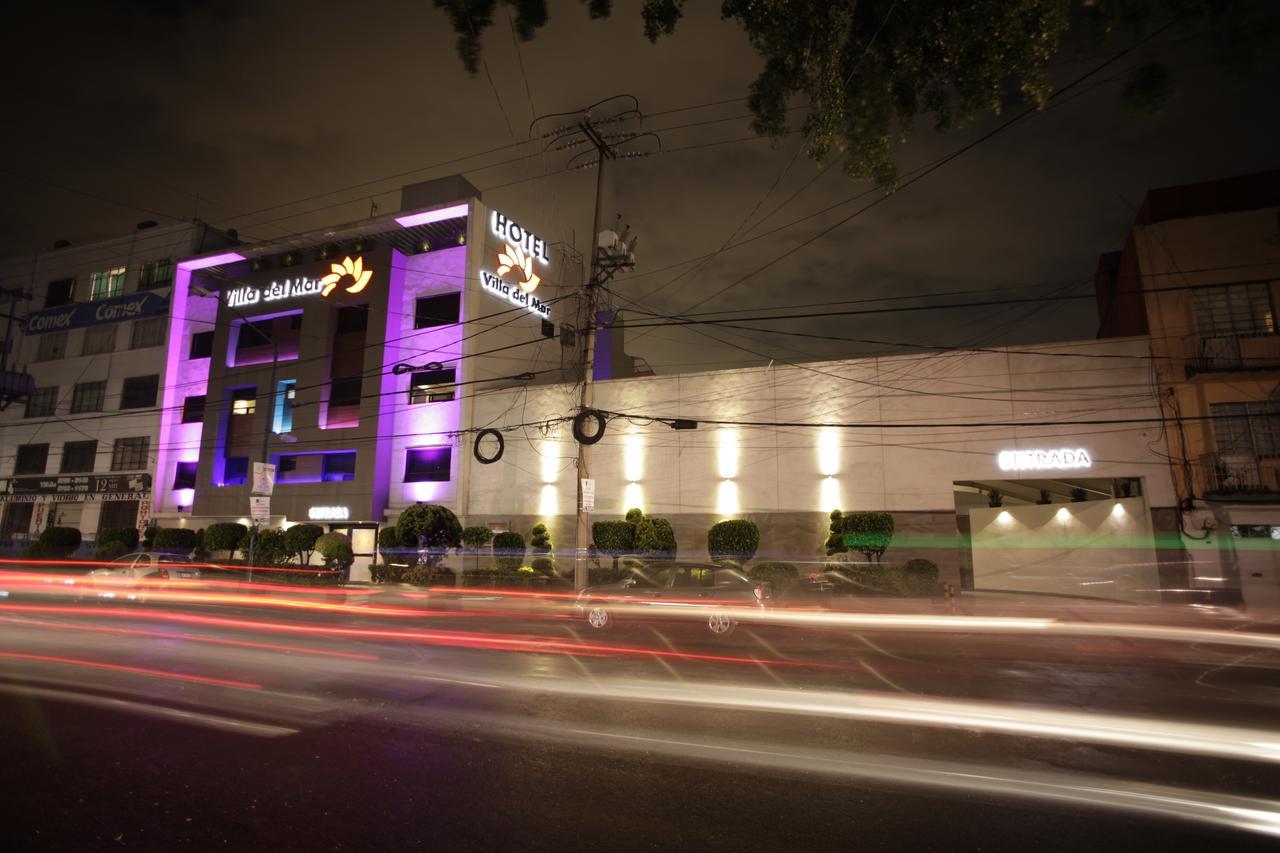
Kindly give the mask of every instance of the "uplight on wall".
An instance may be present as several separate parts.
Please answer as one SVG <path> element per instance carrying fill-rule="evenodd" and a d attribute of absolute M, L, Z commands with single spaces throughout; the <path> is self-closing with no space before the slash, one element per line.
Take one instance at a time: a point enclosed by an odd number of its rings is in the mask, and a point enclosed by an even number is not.
<path fill-rule="evenodd" d="M 718 489 L 716 510 L 718 514 L 725 516 L 737 515 L 740 511 L 737 484 L 732 480 L 727 479 L 721 481 Z"/>
<path fill-rule="evenodd" d="M 838 480 L 831 476 L 826 476 L 821 483 L 820 494 L 821 508 L 824 512 L 840 508 L 842 503 L 840 485 Z"/>
<path fill-rule="evenodd" d="M 559 474 L 560 456 L 559 443 L 553 439 L 546 439 L 539 444 L 541 477 L 543 481 L 539 497 L 539 513 L 544 519 L 558 514 L 558 493 L 555 484 Z"/>
<path fill-rule="evenodd" d="M 824 476 L 820 488 L 820 509 L 826 512 L 840 507 L 841 503 L 840 485 L 835 476 L 839 473 L 840 461 L 840 440 L 837 430 L 828 428 L 820 431 L 817 445 L 819 472 Z"/>
<path fill-rule="evenodd" d="M 736 430 L 728 429 L 721 429 L 718 434 L 718 451 L 717 455 L 719 476 L 723 479 L 728 480 L 734 479 L 738 474 L 739 451 L 739 438 Z"/>
<path fill-rule="evenodd" d="M 642 435 L 630 434 L 623 437 L 623 459 L 624 477 L 628 482 L 624 489 L 622 512 L 634 508 L 644 509 L 644 501 L 643 488 L 639 481 L 643 479 L 644 467 L 644 443 Z"/>
<path fill-rule="evenodd" d="M 1002 510 L 996 517 L 997 523 L 1006 526 L 1013 524 L 1013 516 L 1006 510 Z"/>
<path fill-rule="evenodd" d="M 552 483 L 546 483 L 542 486 L 539 498 L 539 513 L 544 519 L 558 514 L 558 496 L 556 486 Z"/>

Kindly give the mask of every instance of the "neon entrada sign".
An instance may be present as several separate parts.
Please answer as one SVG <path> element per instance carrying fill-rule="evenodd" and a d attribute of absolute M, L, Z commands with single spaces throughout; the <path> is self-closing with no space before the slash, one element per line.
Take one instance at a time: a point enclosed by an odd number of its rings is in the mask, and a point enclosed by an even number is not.
<path fill-rule="evenodd" d="M 282 282 L 274 282 L 264 287 L 246 285 L 226 291 L 226 305 L 231 308 L 250 306 L 263 302 L 269 302 L 304 296 L 319 295 L 326 298 L 345 278 L 351 281 L 343 290 L 348 293 L 361 293 L 371 281 L 373 270 L 364 268 L 363 257 L 352 258 L 347 257 L 340 263 L 332 263 L 329 273 L 318 279 L 303 276 L 296 279 L 286 279 Z"/>
<path fill-rule="evenodd" d="M 1001 471 L 1056 470 L 1066 470 L 1090 468 L 1092 461 L 1087 451 L 1083 449 L 1058 448 L 1060 449 L 1009 450 L 998 452 L 997 463 Z"/>

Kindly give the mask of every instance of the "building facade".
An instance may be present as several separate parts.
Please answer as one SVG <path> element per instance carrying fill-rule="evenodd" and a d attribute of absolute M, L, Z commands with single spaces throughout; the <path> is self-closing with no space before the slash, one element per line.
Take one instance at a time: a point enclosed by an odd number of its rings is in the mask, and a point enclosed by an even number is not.
<path fill-rule="evenodd" d="M 1155 358 L 1155 378 L 1168 425 L 1167 436 L 1173 479 L 1182 513 L 1180 535 L 1193 559 L 1185 582 L 1193 588 L 1238 590 L 1247 607 L 1280 609 L 1280 562 L 1275 545 L 1280 536 L 1280 344 L 1275 311 L 1280 292 L 1280 174 L 1280 170 L 1191 185 L 1149 191 L 1121 252 L 1103 256 L 1097 277 L 1101 335 L 1149 333 Z"/>
<path fill-rule="evenodd" d="M 158 443 L 166 332 L 177 259 L 232 242 L 225 235 L 200 222 L 161 227 L 148 221 L 127 237 L 76 246 L 62 243 L 50 252 L 6 260 L 0 267 L 0 276 L 12 300 L 11 312 L 22 320 L 9 323 L 8 365 L 34 377 L 36 387 L 27 399 L 14 402 L 0 414 L 0 507 L 0 542 L 19 547 L 52 524 L 79 528 L 89 542 L 102 527 L 145 527 L 151 508 L 154 464 Z"/>

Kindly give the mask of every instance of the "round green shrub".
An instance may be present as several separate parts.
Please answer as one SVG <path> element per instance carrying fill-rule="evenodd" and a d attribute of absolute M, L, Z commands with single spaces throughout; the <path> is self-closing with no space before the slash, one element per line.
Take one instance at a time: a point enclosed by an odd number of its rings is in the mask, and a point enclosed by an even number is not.
<path fill-rule="evenodd" d="M 546 553 L 552 550 L 552 542 L 549 530 L 545 523 L 539 522 L 533 526 L 531 530 L 530 547 L 534 553 Z"/>
<path fill-rule="evenodd" d="M 129 551 L 137 547 L 139 540 L 139 531 L 135 528 L 104 528 L 99 532 L 96 542 L 98 548 L 113 542 L 119 542 L 124 544 Z"/>
<path fill-rule="evenodd" d="M 214 523 L 204 530 L 203 547 L 211 551 L 225 551 L 230 559 L 244 540 L 248 529 L 245 525 L 233 522 Z"/>
<path fill-rule="evenodd" d="M 288 545 L 286 531 L 279 528 L 264 528 L 257 532 L 256 541 L 252 547 L 253 555 L 253 566 L 266 568 L 283 566 L 287 563 L 294 554 Z M 243 547 L 247 554 L 249 548 L 247 542 Z"/>
<path fill-rule="evenodd" d="M 635 533 L 634 548 L 637 553 L 650 558 L 675 558 L 677 550 L 677 544 L 673 528 L 669 520 L 663 518 L 644 516 L 635 522 Z"/>
<path fill-rule="evenodd" d="M 403 547 L 416 548 L 425 553 L 425 560 L 430 566 L 439 563 L 450 548 L 460 547 L 462 527 L 456 515 L 447 507 L 430 504 L 415 504 L 404 509 L 397 520 L 396 528 Z"/>
<path fill-rule="evenodd" d="M 493 552 L 495 556 L 495 565 L 499 572 L 508 573 L 515 572 L 523 563 L 525 552 L 525 541 L 522 535 L 513 531 L 507 531 L 495 534 L 493 541 Z"/>
<path fill-rule="evenodd" d="M 799 580 L 799 569 L 791 563 L 776 561 L 764 561 L 755 564 L 747 572 L 749 578 L 754 581 L 770 583 L 773 595 L 780 597 L 785 595 Z"/>
<path fill-rule="evenodd" d="M 38 541 L 27 544 L 22 550 L 20 556 L 26 559 L 52 559 L 43 545 Z"/>
<path fill-rule="evenodd" d="M 625 513 L 624 520 L 633 524 L 639 521 L 643 516 L 642 510 L 638 508 L 631 508 Z"/>
<path fill-rule="evenodd" d="M 716 523 L 709 529 L 707 540 L 708 553 L 713 561 L 729 559 L 744 563 L 754 556 L 759 546 L 760 538 L 758 526 L 749 520 L 733 519 Z"/>
<path fill-rule="evenodd" d="M 94 559 L 101 562 L 109 562 L 131 552 L 133 549 L 123 542 L 113 540 L 102 544 L 98 545 L 95 551 Z"/>
<path fill-rule="evenodd" d="M 349 538 L 344 534 L 337 532 L 331 532 L 323 535 L 317 539 L 315 549 L 325 561 L 325 567 L 329 569 L 340 568 L 346 568 L 352 565 L 354 561 L 354 553 Z"/>
<path fill-rule="evenodd" d="M 394 549 L 401 546 L 398 528 L 393 525 L 380 528 L 377 537 L 377 542 L 379 549 Z"/>
<path fill-rule="evenodd" d="M 461 544 L 468 549 L 476 550 L 484 547 L 488 545 L 492 542 L 494 535 L 492 530 L 486 526 L 469 526 L 463 529 L 461 536 Z"/>
<path fill-rule="evenodd" d="M 891 543 L 895 529 L 893 516 L 887 512 L 856 512 L 845 515 L 843 519 L 843 532 L 852 535 L 851 549 L 861 552 L 869 561 L 878 562 Z"/>
<path fill-rule="evenodd" d="M 633 553 L 635 549 L 636 524 L 626 521 L 599 521 L 592 524 L 593 545 L 597 551 L 613 558 L 613 563 L 616 568 L 618 556 Z"/>
<path fill-rule="evenodd" d="M 81 545 L 82 539 L 81 532 L 76 528 L 61 526 L 50 526 L 40 533 L 37 541 L 43 547 L 45 558 L 56 559 L 64 559 L 77 551 Z"/>
<path fill-rule="evenodd" d="M 307 523 L 293 525 L 284 532 L 284 545 L 291 557 L 296 556 L 301 566 L 309 563 L 311 555 L 315 548 L 315 543 L 324 532 L 323 526 Z"/>
<path fill-rule="evenodd" d="M 188 528 L 159 528 L 156 533 L 153 540 L 153 548 L 160 550 L 165 550 L 190 553 L 198 543 L 196 531 Z"/>

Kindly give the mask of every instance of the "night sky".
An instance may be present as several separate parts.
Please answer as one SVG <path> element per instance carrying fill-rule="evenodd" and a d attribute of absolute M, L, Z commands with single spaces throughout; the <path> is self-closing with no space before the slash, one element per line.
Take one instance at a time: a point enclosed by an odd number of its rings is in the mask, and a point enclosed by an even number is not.
<path fill-rule="evenodd" d="M 129 233 L 140 220 L 176 221 L 196 216 L 254 239 L 281 236 L 398 207 L 400 184 L 462 171 L 487 200 L 556 240 L 583 240 L 590 226 L 594 171 L 560 172 L 568 158 L 559 152 L 495 166 L 538 147 L 509 148 L 449 166 L 439 163 L 523 140 L 534 115 L 574 109 L 625 91 L 636 96 L 667 149 L 704 146 L 620 163 L 612 170 L 604 210 L 622 214 L 640 236 L 637 273 L 615 281 L 617 291 L 663 313 L 677 313 L 744 276 L 874 198 L 874 189 L 860 200 L 718 256 L 673 283 L 683 261 L 716 251 L 730 238 L 769 230 L 871 189 L 832 168 L 795 196 L 820 168 L 798 151 L 800 138 L 715 143 L 749 136 L 745 101 L 668 112 L 743 97 L 760 64 L 736 25 L 719 21 L 716 3 L 693 3 L 674 36 L 651 46 L 643 37 L 636 2 L 616 2 L 612 19 L 591 22 L 578 0 L 553 2 L 548 26 L 517 48 L 504 6 L 484 39 L 487 70 L 472 79 L 458 61 L 445 15 L 428 3 L 223 2 L 45 4 L 9 26 L 7 115 L 0 179 L 6 198 L 0 251 L 4 256 L 47 250 L 58 237 L 77 244 Z M 1233 76 L 1207 61 L 1200 44 L 1168 37 L 1108 69 L 1075 96 L 993 140 L 695 310 L 752 308 L 1057 283 L 1065 293 L 1087 292 L 1098 253 L 1119 248 L 1145 190 L 1276 167 L 1280 114 L 1273 106 L 1280 65 L 1249 77 Z M 1089 300 L 973 310 L 805 321 L 785 328 L 834 336 L 947 345 L 1092 337 L 1096 316 Z M 715 335 L 755 352 L 715 343 L 693 330 L 667 328 L 640 337 L 630 348 L 663 373 L 762 361 L 758 354 L 789 360 L 886 350 L 881 346 L 714 331 Z M 1153 53 L 1178 70 L 1179 94 L 1158 117 L 1128 117 L 1120 107 L 1121 75 Z M 926 118 L 898 156 L 904 171 L 958 148 L 994 125 L 995 119 L 963 132 L 936 134 Z M 1067 51 L 1053 68 L 1059 85 L 1101 61 L 1098 54 L 1082 59 Z M 363 187 L 301 201 L 328 191 L 368 183 Z M 1016 297 L 1057 290 L 1010 291 Z"/>

